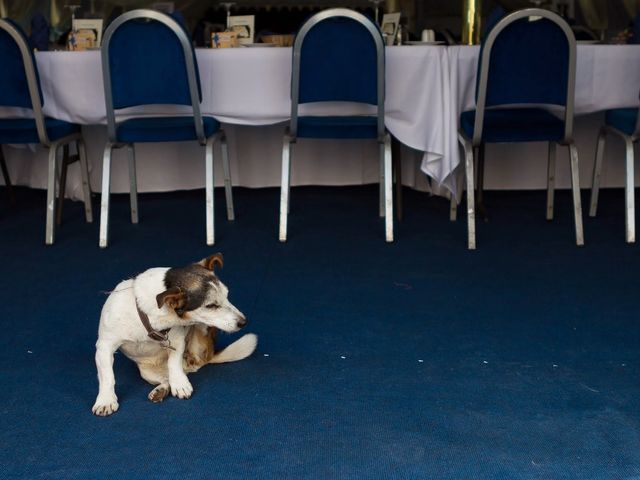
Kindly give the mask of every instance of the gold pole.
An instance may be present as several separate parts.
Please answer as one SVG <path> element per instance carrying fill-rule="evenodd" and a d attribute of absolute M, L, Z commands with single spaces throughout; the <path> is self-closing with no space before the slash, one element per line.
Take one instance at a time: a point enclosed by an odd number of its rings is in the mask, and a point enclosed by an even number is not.
<path fill-rule="evenodd" d="M 463 17 L 462 28 L 462 43 L 465 45 L 472 45 L 480 43 L 481 26 L 481 14 L 482 0 L 463 0 L 463 9 L 462 13 Z"/>
<path fill-rule="evenodd" d="M 61 24 L 62 14 L 61 2 L 58 0 L 52 0 L 50 6 L 50 23 L 53 28 L 57 27 Z"/>
<path fill-rule="evenodd" d="M 386 0 L 385 5 L 385 12 L 390 13 L 400 12 L 401 10 L 400 1 L 398 0 Z"/>

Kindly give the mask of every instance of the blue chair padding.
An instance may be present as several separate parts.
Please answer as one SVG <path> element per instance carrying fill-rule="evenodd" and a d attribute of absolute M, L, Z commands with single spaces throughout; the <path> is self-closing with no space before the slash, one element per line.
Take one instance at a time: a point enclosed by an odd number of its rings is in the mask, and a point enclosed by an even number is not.
<path fill-rule="evenodd" d="M 0 119 L 0 144 L 35 144 L 40 143 L 37 132 L 35 120 L 26 118 L 19 119 Z M 45 124 L 49 140 L 54 141 L 69 135 L 80 132 L 80 126 L 75 124 L 51 118 L 45 117 Z"/>
<path fill-rule="evenodd" d="M 483 129 L 482 142 L 489 143 L 514 142 L 559 141 L 564 138 L 564 121 L 543 109 L 537 108 L 515 108 L 513 109 L 485 110 Z M 473 137 L 476 111 L 465 111 L 461 115 L 461 126 L 468 139 Z"/>
<path fill-rule="evenodd" d="M 621 108 L 619 109 L 614 109 L 606 111 L 605 116 L 605 124 L 612 127 L 630 136 L 634 134 L 636 129 L 636 124 L 638 116 L 638 108 Z"/>
<path fill-rule="evenodd" d="M 362 139 L 377 138 L 378 134 L 377 129 L 377 117 L 363 116 L 308 116 L 308 117 L 298 117 L 298 129 L 297 136 L 304 138 L 345 139 Z"/>
<path fill-rule="evenodd" d="M 514 104 L 543 104 L 566 105 L 569 62 L 569 46 L 567 38 L 559 26 L 547 19 L 532 21 L 525 18 L 514 22 L 505 28 L 498 36 L 492 47 L 487 83 L 486 107 L 491 106 Z M 481 55 L 484 48 L 484 44 L 481 49 Z"/>
<path fill-rule="evenodd" d="M 374 40 L 369 30 L 357 21 L 344 17 L 336 17 L 324 20 L 312 27 L 305 37 L 301 49 L 300 64 L 299 103 L 330 101 L 345 101 L 365 103 L 377 105 L 377 55 Z"/>
<path fill-rule="evenodd" d="M 27 108 L 32 110 L 33 107 L 30 95 L 22 57 L 18 46 L 11 36 L 5 30 L 0 30 L 0 105 Z M 40 97 L 40 103 L 43 104 L 43 97 L 40 84 L 38 71 L 33 52 L 29 48 L 33 60 Z M 25 43 L 29 44 L 26 34 L 18 24 L 10 19 L 4 19 L 16 28 L 23 38 Z"/>
<path fill-rule="evenodd" d="M 484 31 L 482 35 L 482 42 L 484 42 L 489 32 L 498 24 L 500 20 L 505 17 L 507 13 L 503 6 L 497 5 L 492 9 L 484 22 Z"/>
<path fill-rule="evenodd" d="M 185 117 L 152 117 L 131 119 L 119 123 L 116 128 L 116 137 L 118 141 L 128 143 L 159 142 L 198 140 L 192 115 Z M 220 123 L 215 119 L 211 117 L 203 117 L 204 135 L 208 138 L 220 129 Z"/>
<path fill-rule="evenodd" d="M 29 40 L 32 47 L 40 51 L 49 51 L 49 39 L 50 31 L 48 23 L 46 19 L 42 13 L 35 13 L 31 20 L 31 34 Z"/>
<path fill-rule="evenodd" d="M 628 43 L 633 44 L 640 44 L 640 15 L 636 15 L 633 22 L 632 33 L 632 37 L 630 38 Z"/>
<path fill-rule="evenodd" d="M 190 39 L 190 36 L 186 19 L 184 15 L 181 11 L 175 10 L 169 15 L 183 28 L 183 30 L 189 35 L 187 35 Z"/>
<path fill-rule="evenodd" d="M 183 48 L 172 29 L 157 21 L 148 20 L 131 20 L 122 25 L 114 32 L 109 45 L 109 55 L 112 95 L 114 108 L 118 109 L 141 105 L 160 104 L 192 105 Z M 199 99 L 202 99 L 199 75 L 195 53 L 192 48 Z"/>

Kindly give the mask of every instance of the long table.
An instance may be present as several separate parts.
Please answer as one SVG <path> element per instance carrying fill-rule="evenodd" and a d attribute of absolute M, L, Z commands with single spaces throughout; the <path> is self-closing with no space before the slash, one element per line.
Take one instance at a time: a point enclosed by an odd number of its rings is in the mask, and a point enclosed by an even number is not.
<path fill-rule="evenodd" d="M 386 127 L 405 147 L 405 162 L 417 162 L 428 177 L 452 191 L 456 190 L 456 168 L 461 161 L 456 135 L 460 111 L 473 108 L 479 47 L 417 45 L 386 48 Z M 290 114 L 291 48 L 240 48 L 222 50 L 198 49 L 197 54 L 203 92 L 202 112 L 220 119 L 228 133 L 234 184 L 251 187 L 279 185 L 281 137 Z M 81 52 L 38 52 L 36 56 L 45 100 L 44 110 L 47 115 L 85 125 L 93 190 L 99 189 L 102 146 L 106 138 L 104 97 L 99 51 Z M 575 114 L 583 115 L 611 108 L 637 105 L 640 82 L 640 46 L 578 45 Z M 293 184 L 357 184 L 377 181 L 377 150 L 374 142 L 304 140 L 298 144 L 293 172 Z M 168 145 L 142 145 L 137 147 L 139 191 L 162 191 L 204 187 L 203 151 L 194 142 Z M 22 149 L 5 149 L 14 181 L 43 188 L 46 180 L 46 163 L 41 152 Z M 126 164 L 115 157 L 112 190 L 124 192 L 128 189 Z M 343 103 L 320 107 L 309 106 L 307 112 L 320 114 L 337 112 L 366 113 L 366 109 Z M 578 148 L 588 159 L 593 148 L 580 144 L 592 141 L 590 132 L 582 143 L 580 130 L 594 130 L 599 121 L 599 116 L 586 126 L 577 119 Z M 179 107 L 158 106 L 126 112 L 149 115 L 183 112 Z M 539 150 L 515 146 L 518 157 L 534 162 Z M 79 174 L 70 171 L 71 195 L 80 195 Z M 405 182 L 414 185 L 419 179 L 411 168 L 405 168 Z M 20 115 L 25 112 L 0 108 L 0 116 Z M 511 151 L 498 145 L 496 155 L 503 156 Z M 528 186 L 536 187 L 537 179 Z"/>

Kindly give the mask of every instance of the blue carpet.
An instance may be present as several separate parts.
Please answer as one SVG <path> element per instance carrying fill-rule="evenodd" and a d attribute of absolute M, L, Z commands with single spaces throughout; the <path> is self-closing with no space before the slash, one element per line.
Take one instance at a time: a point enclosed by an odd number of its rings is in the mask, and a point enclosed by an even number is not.
<path fill-rule="evenodd" d="M 0 295 L 2 334 L 0 341 L 0 477 L 15 479 L 458 479 L 640 479 L 640 325 L 638 321 L 640 246 L 625 245 L 622 191 L 603 190 L 597 219 L 585 218 L 586 247 L 575 248 L 569 192 L 558 192 L 555 222 L 546 223 L 544 192 L 488 193 L 489 223 L 478 222 L 478 252 L 467 252 L 465 219 L 449 223 L 447 201 L 414 191 L 406 191 L 406 220 L 397 226 L 397 243 L 385 245 L 382 222 L 377 216 L 377 186 L 347 188 L 293 188 L 288 244 L 277 243 L 278 190 L 236 190 L 236 222 L 225 221 L 222 190 L 217 191 L 217 246 L 212 249 L 204 246 L 204 196 L 203 191 L 140 195 L 141 224 L 134 226 L 128 222 L 128 196 L 113 198 L 111 247 L 102 252 L 97 246 L 98 224 L 84 225 L 81 203 L 66 203 L 64 224 L 53 247 L 44 247 L 44 192 L 18 189 L 18 205 L 9 208 L 5 191 L 0 190 Z M 114 361 L 120 409 L 113 417 L 96 418 L 90 412 L 98 388 L 93 357 L 100 310 L 109 290 L 119 281 L 152 266 L 179 266 L 219 250 L 226 255 L 221 277 L 230 287 L 232 300 L 251 320 L 247 330 L 260 335 L 258 350 L 250 359 L 234 364 L 207 367 L 191 377 L 196 392 L 190 401 L 170 398 L 158 406 L 145 399 L 151 387 L 140 378 L 134 365 L 120 354 Z M 225 344 L 238 337 L 226 334 Z"/>

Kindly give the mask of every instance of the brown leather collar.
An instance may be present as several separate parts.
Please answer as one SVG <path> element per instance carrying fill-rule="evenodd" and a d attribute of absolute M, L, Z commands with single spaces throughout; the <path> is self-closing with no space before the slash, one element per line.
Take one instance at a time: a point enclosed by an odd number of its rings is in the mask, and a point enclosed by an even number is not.
<path fill-rule="evenodd" d="M 143 325 L 148 333 L 149 338 L 160 342 L 169 343 L 168 337 L 168 333 L 170 329 L 167 329 L 160 331 L 153 329 L 150 323 L 148 315 L 141 310 L 138 305 L 136 300 L 136 306 L 139 317 Z"/>

